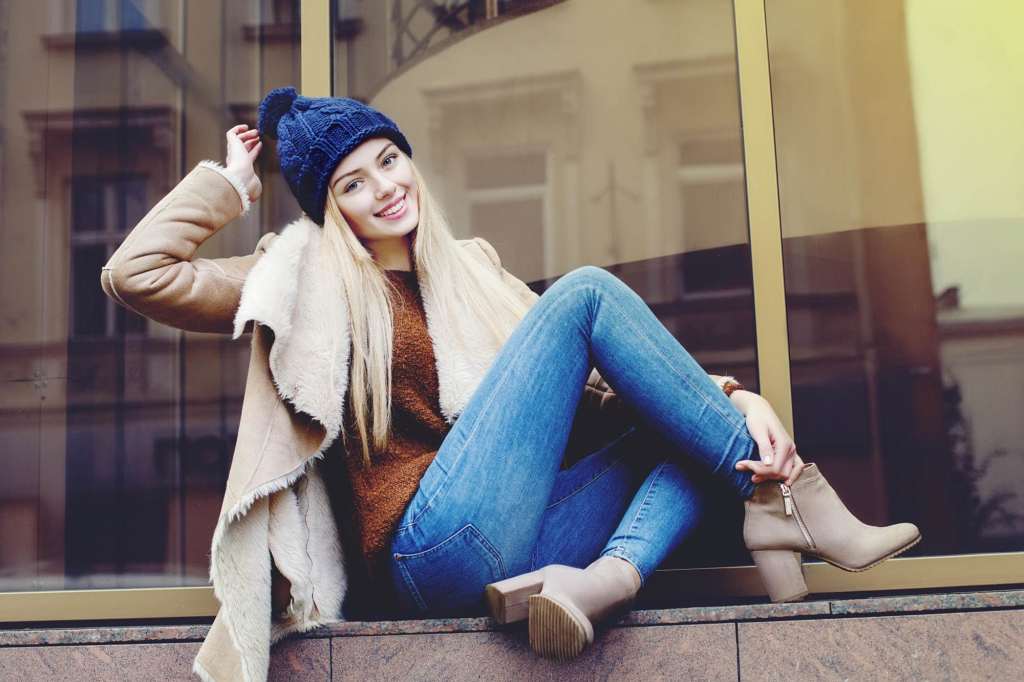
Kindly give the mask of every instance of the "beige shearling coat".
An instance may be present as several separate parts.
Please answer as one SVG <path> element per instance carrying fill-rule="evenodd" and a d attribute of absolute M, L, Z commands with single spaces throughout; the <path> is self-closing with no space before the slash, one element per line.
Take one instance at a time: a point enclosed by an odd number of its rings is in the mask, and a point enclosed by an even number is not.
<path fill-rule="evenodd" d="M 192 668 L 204 680 L 265 680 L 271 644 L 287 634 L 343 618 L 341 607 L 347 585 L 340 540 L 325 484 L 316 464 L 340 433 L 348 379 L 349 345 L 347 314 L 341 289 L 319 266 L 321 228 L 304 216 L 260 239 L 252 255 L 216 259 L 194 258 L 201 243 L 249 208 L 249 198 L 240 180 L 214 161 L 202 161 L 134 227 L 101 271 L 101 287 L 117 302 L 149 318 L 184 330 L 229 333 L 236 339 L 251 331 L 251 353 L 237 438 L 221 509 L 212 541 L 210 577 L 221 608 Z M 441 411 L 451 423 L 461 412 L 498 350 L 481 322 L 471 319 L 446 320 L 424 287 L 424 306 L 437 363 Z M 470 267 L 495 268 L 509 287 L 531 305 L 537 295 L 502 267 L 492 247 L 480 238 L 461 241 Z M 291 602 L 283 618 L 271 618 L 271 559 L 291 585 Z M 585 393 L 585 404 L 598 410 L 618 402 L 595 370 Z"/>

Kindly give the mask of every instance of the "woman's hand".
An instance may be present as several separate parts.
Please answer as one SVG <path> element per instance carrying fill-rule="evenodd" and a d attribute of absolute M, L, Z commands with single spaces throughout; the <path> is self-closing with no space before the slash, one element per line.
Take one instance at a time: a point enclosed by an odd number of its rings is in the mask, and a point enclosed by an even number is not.
<path fill-rule="evenodd" d="M 784 480 L 789 486 L 799 477 L 805 465 L 797 453 L 795 444 L 768 401 L 759 395 L 746 391 L 734 391 L 731 398 L 744 415 L 749 433 L 756 443 L 761 461 L 743 460 L 736 464 L 736 470 L 751 471 L 753 483 L 760 483 L 766 480 Z"/>
<path fill-rule="evenodd" d="M 242 181 L 252 202 L 257 201 L 262 193 L 262 185 L 254 170 L 254 163 L 262 147 L 262 142 L 259 138 L 259 131 L 255 129 L 248 129 L 247 124 L 239 124 L 228 130 L 226 134 L 227 140 L 227 155 L 224 167 Z"/>

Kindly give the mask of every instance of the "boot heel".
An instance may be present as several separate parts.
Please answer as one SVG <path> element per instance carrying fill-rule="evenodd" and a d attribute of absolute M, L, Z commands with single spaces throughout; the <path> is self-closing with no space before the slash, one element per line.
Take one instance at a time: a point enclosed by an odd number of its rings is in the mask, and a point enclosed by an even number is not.
<path fill-rule="evenodd" d="M 800 600 L 807 595 L 808 591 L 804 577 L 800 553 L 787 550 L 763 550 L 750 552 L 772 602 L 784 602 Z"/>
<path fill-rule="evenodd" d="M 492 617 L 500 624 L 512 623 L 526 619 L 529 611 L 529 597 L 540 592 L 543 586 L 543 575 L 541 569 L 486 585 L 485 594 Z"/>

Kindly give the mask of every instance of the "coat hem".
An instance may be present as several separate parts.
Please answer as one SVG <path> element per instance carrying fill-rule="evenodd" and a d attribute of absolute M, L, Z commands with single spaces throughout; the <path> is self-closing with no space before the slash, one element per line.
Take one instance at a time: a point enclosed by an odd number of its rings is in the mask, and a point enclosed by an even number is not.
<path fill-rule="evenodd" d="M 193 661 L 192 672 L 200 678 L 204 682 L 217 682 L 199 662 L 198 659 Z"/>

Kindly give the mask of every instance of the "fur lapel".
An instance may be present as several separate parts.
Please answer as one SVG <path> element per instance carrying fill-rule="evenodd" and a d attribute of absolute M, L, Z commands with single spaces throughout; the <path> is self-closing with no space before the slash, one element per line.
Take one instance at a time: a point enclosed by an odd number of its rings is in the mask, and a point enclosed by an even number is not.
<path fill-rule="evenodd" d="M 286 226 L 247 275 L 234 321 L 234 338 L 238 339 L 249 320 L 270 327 L 275 336 L 268 360 L 275 385 L 281 397 L 322 424 L 327 432 L 319 450 L 324 451 L 340 433 L 348 382 L 348 374 L 351 349 L 347 306 L 339 284 L 325 276 L 326 269 L 321 266 L 321 228 L 305 216 Z M 445 320 L 426 282 L 421 290 L 438 372 L 440 408 L 447 421 L 452 424 L 462 411 L 489 367 L 498 349 L 483 323 L 474 319 Z M 493 267 L 485 254 L 473 240 L 459 242 L 472 257 L 467 260 L 471 267 Z"/>
<path fill-rule="evenodd" d="M 305 216 L 286 226 L 249 272 L 242 290 L 240 304 L 235 316 L 233 338 L 238 338 L 249 320 L 268 326 L 274 333 L 269 359 L 271 374 L 279 394 L 298 410 L 312 416 L 326 428 L 326 436 L 319 450 L 324 450 L 339 434 L 343 417 L 342 406 L 348 383 L 349 337 L 347 313 L 340 286 L 324 276 L 324 269 L 318 265 L 321 256 L 319 227 Z"/>

